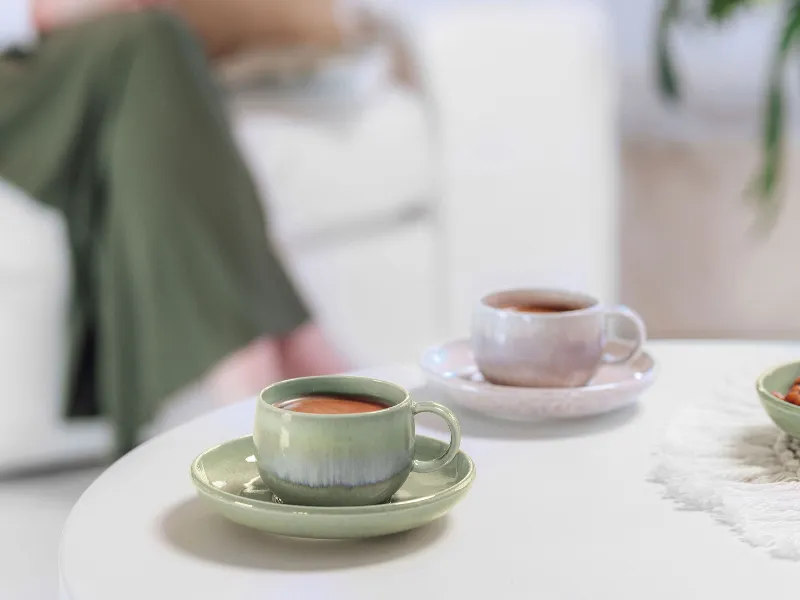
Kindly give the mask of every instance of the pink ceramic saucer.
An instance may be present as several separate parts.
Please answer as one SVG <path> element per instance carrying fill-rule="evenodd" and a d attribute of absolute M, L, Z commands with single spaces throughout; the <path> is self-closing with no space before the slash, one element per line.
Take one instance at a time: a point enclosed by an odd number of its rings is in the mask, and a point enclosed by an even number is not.
<path fill-rule="evenodd" d="M 495 418 L 517 421 L 537 421 L 549 419 L 577 418 L 609 412 L 636 402 L 641 393 L 653 383 L 655 376 L 655 362 L 652 356 L 646 352 L 627 364 L 602 366 L 592 380 L 585 386 L 574 388 L 529 388 L 501 386 L 486 382 L 474 362 L 469 340 L 458 340 L 429 348 L 421 358 L 421 366 L 431 387 L 443 394 L 449 403 Z"/>

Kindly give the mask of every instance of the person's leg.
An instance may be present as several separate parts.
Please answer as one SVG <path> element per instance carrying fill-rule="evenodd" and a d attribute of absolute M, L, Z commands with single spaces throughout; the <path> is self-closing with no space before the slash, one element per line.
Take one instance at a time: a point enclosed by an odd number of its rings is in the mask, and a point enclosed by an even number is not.
<path fill-rule="evenodd" d="M 63 209 L 69 224 L 76 267 L 75 352 L 84 360 L 74 368 L 80 380 L 97 380 L 104 411 L 115 419 L 122 451 L 133 445 L 138 426 L 150 419 L 158 402 L 240 348 L 248 348 L 259 338 L 285 339 L 307 322 L 309 315 L 266 238 L 264 216 L 253 185 L 229 133 L 227 122 L 198 46 L 180 22 L 162 13 L 144 13 L 104 19 L 46 39 L 37 54 L 14 65 L 0 66 L 0 77 L 26 91 L 0 97 L 0 173 L 41 199 Z M 267 361 L 276 359 L 270 344 L 257 345 Z"/>
<path fill-rule="evenodd" d="M 224 258 L 217 266 L 218 272 L 226 274 L 225 286 L 238 291 L 238 298 L 252 299 L 251 287 L 260 283 L 264 289 L 256 296 L 259 307 L 246 307 L 241 314 L 244 319 L 256 321 L 244 323 L 240 339 L 245 339 L 258 330 L 268 332 L 243 348 L 236 344 L 237 351 L 215 369 L 213 381 L 222 401 L 239 400 L 278 380 L 291 376 L 326 374 L 347 369 L 317 326 L 309 322 L 299 299 L 264 236 L 265 224 L 251 179 L 230 137 L 224 115 L 218 114 L 223 126 L 221 131 L 210 132 L 210 139 L 201 139 L 195 129 L 193 144 L 211 148 L 222 145 L 226 152 L 214 151 L 213 163 L 204 177 L 188 178 L 183 185 L 197 184 L 203 187 L 203 192 L 181 189 L 176 194 L 193 202 L 201 197 L 210 200 L 213 212 L 235 210 L 241 213 L 235 217 L 219 214 L 208 222 L 224 223 L 227 219 L 239 244 L 224 236 L 215 237 L 216 246 L 204 238 L 199 253 L 217 250 L 220 254 L 237 251 L 241 254 Z M 152 61 L 157 63 L 164 56 L 180 56 L 180 50 L 194 41 L 182 39 L 183 27 L 177 23 L 177 35 L 171 35 L 176 23 L 168 19 L 160 25 L 167 29 L 160 51 L 151 45 Z M 199 108 L 200 113 L 219 114 L 220 106 L 214 90 L 201 88 L 209 85 L 204 64 L 197 64 L 201 74 L 193 89 L 209 102 Z M 131 166 L 147 151 L 136 152 L 129 141 L 123 141 L 114 155 L 125 175 L 131 172 Z M 193 149 L 185 161 L 170 153 L 174 162 L 166 168 L 196 168 L 197 162 L 209 164 Z M 171 73 L 166 65 L 159 65 L 173 81 L 182 75 L 189 74 L 178 61 Z M 131 129 L 121 139 L 135 138 L 140 127 L 138 118 L 123 121 Z M 148 114 L 141 100 L 136 105 L 135 115 Z M 195 120 L 183 109 L 180 116 L 190 122 Z M 179 86 L 184 91 L 192 89 L 191 81 Z M 207 315 L 217 318 L 222 317 L 210 307 Z M 198 58 L 193 45 L 188 50 L 193 58 Z M 208 184 L 218 187 L 216 193 L 209 193 Z M 142 81 L 141 90 L 149 87 Z M 237 275 L 236 268 L 244 270 Z M 132 72 L 128 84 L 135 76 Z"/>

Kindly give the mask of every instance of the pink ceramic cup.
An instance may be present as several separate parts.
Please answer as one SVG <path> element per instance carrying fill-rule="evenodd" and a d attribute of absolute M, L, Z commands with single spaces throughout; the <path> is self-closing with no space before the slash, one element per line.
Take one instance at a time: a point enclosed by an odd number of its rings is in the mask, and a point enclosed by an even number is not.
<path fill-rule="evenodd" d="M 473 313 L 472 348 L 477 366 L 488 381 L 499 385 L 546 388 L 576 387 L 587 384 L 602 365 L 628 362 L 638 356 L 646 339 L 646 327 L 640 316 L 626 306 L 604 306 L 591 296 L 579 292 L 539 289 L 521 289 L 496 292 L 482 298 Z M 629 351 L 621 355 L 610 356 L 606 351 L 609 327 L 616 321 L 627 321 L 635 332 Z"/>

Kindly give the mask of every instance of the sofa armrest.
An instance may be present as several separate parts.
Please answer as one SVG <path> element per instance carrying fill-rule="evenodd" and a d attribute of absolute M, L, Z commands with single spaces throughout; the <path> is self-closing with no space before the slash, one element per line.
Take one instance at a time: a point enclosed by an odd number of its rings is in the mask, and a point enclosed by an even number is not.
<path fill-rule="evenodd" d="M 0 422 L 0 474 L 45 464 L 64 463 L 104 456 L 111 440 L 110 433 L 95 423 L 79 422 L 69 429 L 63 426 L 63 393 L 68 345 L 68 321 L 71 281 L 66 224 L 59 213 L 36 202 L 0 179 L 0 313 L 0 373 L 5 401 L 4 417 Z"/>
<path fill-rule="evenodd" d="M 609 302 L 617 299 L 618 146 L 616 128 L 616 86 L 604 13 L 590 5 L 534 6 L 471 3 L 430 9 L 397 21 L 417 74 L 421 92 L 429 102 L 439 159 L 438 225 L 440 229 L 438 264 L 440 286 L 442 335 L 466 335 L 475 299 L 492 289 L 515 286 L 551 286 L 583 289 Z"/>

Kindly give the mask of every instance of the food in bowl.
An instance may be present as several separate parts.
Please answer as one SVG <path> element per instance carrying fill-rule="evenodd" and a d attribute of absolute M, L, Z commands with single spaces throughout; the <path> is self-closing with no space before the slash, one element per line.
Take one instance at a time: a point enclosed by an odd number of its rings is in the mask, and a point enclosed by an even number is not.
<path fill-rule="evenodd" d="M 800 361 L 794 361 L 773 367 L 762 373 L 756 381 L 756 389 L 758 396 L 765 411 L 778 428 L 794 438 L 800 439 L 800 405 L 793 404 L 791 400 L 796 400 L 796 395 L 789 395 L 793 388 L 798 385 L 800 378 Z"/>
<path fill-rule="evenodd" d="M 800 406 L 800 377 L 798 377 L 793 382 L 786 394 L 782 394 L 776 391 L 771 392 L 775 397 L 779 399 L 795 405 Z"/>

